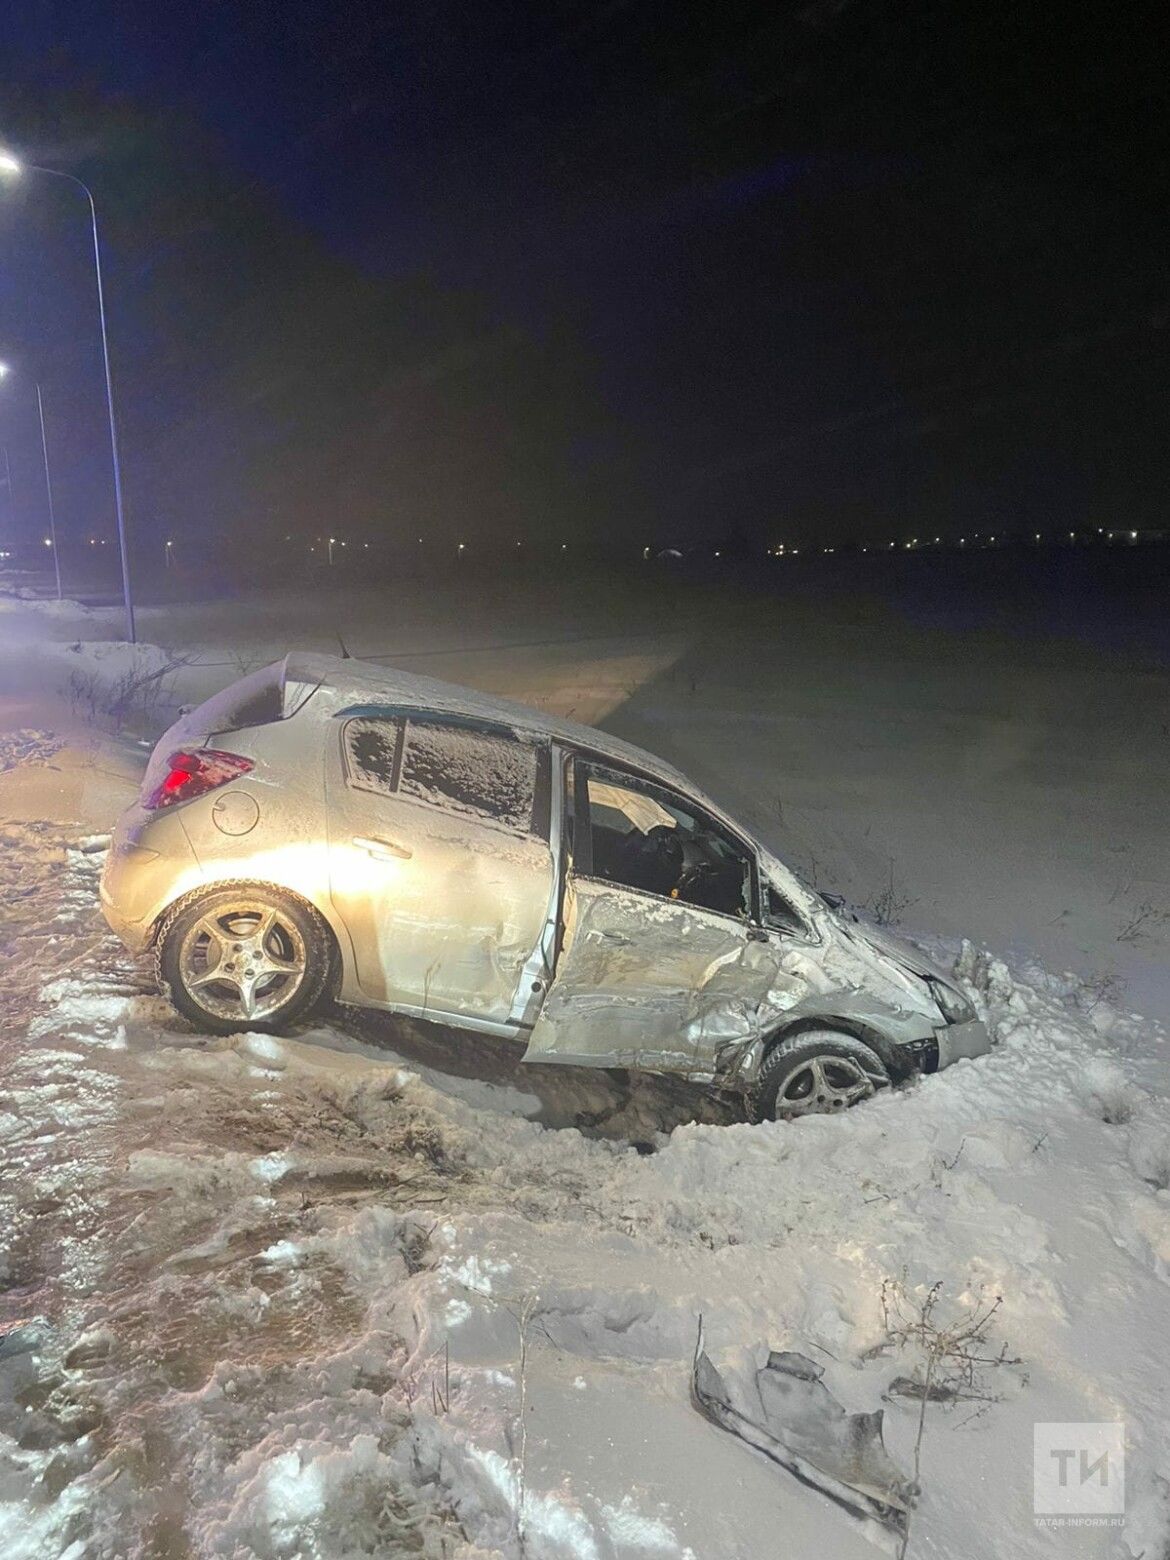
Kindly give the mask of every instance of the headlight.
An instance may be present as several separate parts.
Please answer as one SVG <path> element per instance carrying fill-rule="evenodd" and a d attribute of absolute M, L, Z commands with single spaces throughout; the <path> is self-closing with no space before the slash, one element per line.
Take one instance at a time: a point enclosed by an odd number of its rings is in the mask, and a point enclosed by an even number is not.
<path fill-rule="evenodd" d="M 927 984 L 934 1000 L 947 1023 L 954 1024 L 970 1022 L 976 1018 L 975 1010 L 969 1000 L 957 990 L 941 980 L 927 976 Z"/>

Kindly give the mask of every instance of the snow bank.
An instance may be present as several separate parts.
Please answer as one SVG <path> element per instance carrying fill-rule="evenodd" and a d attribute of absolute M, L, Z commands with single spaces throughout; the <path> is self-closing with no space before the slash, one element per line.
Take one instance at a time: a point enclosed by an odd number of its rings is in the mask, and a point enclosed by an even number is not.
<path fill-rule="evenodd" d="M 61 599 L 44 597 L 31 587 L 7 584 L 0 591 L 0 613 L 34 613 L 49 619 L 93 618 L 95 610 L 72 598 Z"/>
<path fill-rule="evenodd" d="M 949 1323 L 1000 1297 L 977 1397 L 928 1408 L 911 1556 L 981 1558 L 1160 1553 L 1170 1541 L 1170 1368 L 1164 1349 L 1170 1270 L 1170 1126 L 1163 1031 L 1061 976 L 1014 966 L 968 944 L 936 945 L 998 1037 L 994 1053 L 885 1094 L 847 1116 L 767 1126 L 690 1124 L 648 1135 L 650 1151 L 528 1119 L 538 1104 L 508 1073 L 473 1083 L 412 1059 L 408 1030 L 392 1052 L 327 1025 L 291 1038 L 193 1036 L 100 932 L 92 900 L 99 858 L 30 831 L 4 837 L 16 957 L 0 959 L 3 1179 L 0 1183 L 0 1276 L 24 1326 L 0 1361 L 0 1553 L 18 1558 L 167 1551 L 206 1556 L 504 1555 L 509 1560 L 754 1560 L 777 1552 L 872 1558 L 876 1535 L 700 1418 L 687 1398 L 699 1314 L 713 1361 L 742 1377 L 772 1349 L 795 1348 L 824 1366 L 826 1385 L 850 1413 L 885 1408 L 887 1448 L 903 1468 L 912 1467 L 919 1405 L 889 1391 L 921 1358 L 890 1335 L 889 1282 L 915 1307 L 939 1284 L 938 1317 Z M 1126 1526 L 1054 1535 L 1032 1521 L 1033 1425 L 1121 1419 L 1128 1449 Z M 622 1085 L 597 1074 L 576 1085 L 591 1117 L 629 1109 Z M 644 1087 L 638 1108 L 642 1132 L 656 1096 Z M 30 949 L 44 975 L 30 992 Z"/>

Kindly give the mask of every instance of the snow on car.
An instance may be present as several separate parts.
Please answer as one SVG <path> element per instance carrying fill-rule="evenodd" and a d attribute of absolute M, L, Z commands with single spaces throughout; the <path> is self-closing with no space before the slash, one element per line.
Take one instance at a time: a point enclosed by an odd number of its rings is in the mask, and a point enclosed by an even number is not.
<path fill-rule="evenodd" d="M 992 1042 L 961 989 L 917 950 L 841 917 L 745 829 L 669 765 L 597 730 L 431 680 L 323 656 L 292 655 L 231 685 L 184 717 L 157 743 L 138 801 L 120 821 L 101 884 L 109 924 L 134 951 L 155 947 L 160 981 L 190 1021 L 209 1031 L 282 1030 L 334 992 L 343 1003 L 392 1011 L 526 1043 L 526 1061 L 675 1073 L 748 1096 L 758 1120 L 838 1111 L 909 1075 L 985 1053 Z"/>

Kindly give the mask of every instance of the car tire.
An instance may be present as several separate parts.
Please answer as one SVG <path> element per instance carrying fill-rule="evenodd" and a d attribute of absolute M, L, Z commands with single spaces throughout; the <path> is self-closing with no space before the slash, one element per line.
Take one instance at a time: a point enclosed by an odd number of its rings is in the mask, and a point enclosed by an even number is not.
<path fill-rule="evenodd" d="M 160 988 L 179 1012 L 197 1028 L 217 1035 L 246 1031 L 277 1032 L 308 1015 L 323 1001 L 334 967 L 332 935 L 319 912 L 291 891 L 272 884 L 238 883 L 190 893 L 177 902 L 165 916 L 156 941 L 156 970 Z"/>
<path fill-rule="evenodd" d="M 750 1115 L 755 1122 L 790 1120 L 813 1114 L 837 1114 L 852 1105 L 872 1097 L 878 1089 L 890 1086 L 890 1075 L 877 1053 L 869 1046 L 851 1036 L 831 1031 L 808 1031 L 777 1043 L 765 1056 L 750 1102 Z"/>

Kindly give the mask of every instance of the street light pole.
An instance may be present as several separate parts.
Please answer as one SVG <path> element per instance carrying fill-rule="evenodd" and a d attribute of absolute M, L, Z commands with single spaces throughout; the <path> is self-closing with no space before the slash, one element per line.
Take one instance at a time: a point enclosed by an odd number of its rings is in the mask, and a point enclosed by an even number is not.
<path fill-rule="evenodd" d="M 59 601 L 63 599 L 60 559 L 55 526 L 55 517 L 41 386 L 37 381 L 36 389 L 48 507 L 49 522 L 56 581 L 57 597 Z"/>
<path fill-rule="evenodd" d="M 113 472 L 116 514 L 121 562 L 123 596 L 127 639 L 131 644 L 136 642 L 135 620 L 131 588 L 120 466 L 109 349 L 106 322 L 99 236 L 94 198 L 87 185 L 73 175 L 34 164 L 24 164 L 7 154 L 0 154 L 0 172 L 18 174 L 24 169 L 64 180 L 79 188 L 86 198 L 90 209 L 94 256 Z"/>

